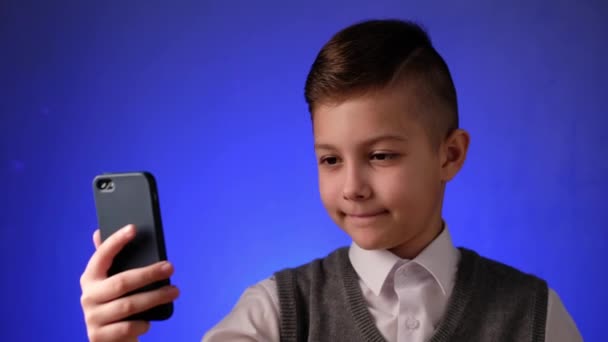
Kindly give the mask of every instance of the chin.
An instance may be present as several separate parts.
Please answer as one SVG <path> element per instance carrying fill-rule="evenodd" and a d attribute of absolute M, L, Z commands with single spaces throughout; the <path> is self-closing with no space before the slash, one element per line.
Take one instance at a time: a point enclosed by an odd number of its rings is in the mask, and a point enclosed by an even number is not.
<path fill-rule="evenodd" d="M 386 249 L 391 248 L 391 244 L 387 242 L 385 237 L 378 234 L 366 232 L 357 232 L 359 233 L 349 234 L 354 242 L 363 249 L 367 250 L 371 250 Z"/>

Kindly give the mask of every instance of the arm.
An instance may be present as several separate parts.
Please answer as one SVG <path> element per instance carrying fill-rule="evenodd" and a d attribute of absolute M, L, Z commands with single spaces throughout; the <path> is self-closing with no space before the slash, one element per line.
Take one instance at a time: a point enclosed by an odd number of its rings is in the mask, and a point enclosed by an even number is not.
<path fill-rule="evenodd" d="M 545 338 L 545 341 L 550 342 L 582 342 L 583 340 L 574 321 L 567 311 L 557 293 L 553 289 L 549 289 Z"/>
<path fill-rule="evenodd" d="M 238 341 L 258 341 L 279 342 L 279 321 L 280 317 L 275 278 L 268 278 L 246 289 L 230 313 L 214 327 L 205 334 L 202 341 L 207 342 Z"/>

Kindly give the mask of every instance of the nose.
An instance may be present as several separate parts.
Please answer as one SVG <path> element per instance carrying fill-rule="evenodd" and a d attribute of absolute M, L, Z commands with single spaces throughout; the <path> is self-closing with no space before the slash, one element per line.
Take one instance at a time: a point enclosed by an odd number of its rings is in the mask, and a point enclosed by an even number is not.
<path fill-rule="evenodd" d="M 352 166 L 350 167 L 346 167 L 345 177 L 343 189 L 343 195 L 344 199 L 354 201 L 359 201 L 364 200 L 370 197 L 372 193 L 371 188 L 367 180 L 366 171 L 363 169 L 356 166 Z"/>

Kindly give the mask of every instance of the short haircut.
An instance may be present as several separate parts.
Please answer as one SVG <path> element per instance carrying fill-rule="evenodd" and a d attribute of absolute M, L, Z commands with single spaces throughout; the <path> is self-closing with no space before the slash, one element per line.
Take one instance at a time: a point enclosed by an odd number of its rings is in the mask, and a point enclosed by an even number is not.
<path fill-rule="evenodd" d="M 433 46 L 429 37 L 423 28 L 414 22 L 390 19 L 391 20 L 371 20 L 357 23 L 338 32 L 323 46 L 312 65 L 305 84 L 305 97 L 313 121 L 315 110 L 318 106 L 336 104 L 353 97 L 398 86 L 414 95 L 417 103 L 413 105 L 417 116 L 421 119 L 431 138 L 432 143 L 436 146 L 454 130 L 458 128 L 458 109 L 456 92 L 448 66 Z"/>

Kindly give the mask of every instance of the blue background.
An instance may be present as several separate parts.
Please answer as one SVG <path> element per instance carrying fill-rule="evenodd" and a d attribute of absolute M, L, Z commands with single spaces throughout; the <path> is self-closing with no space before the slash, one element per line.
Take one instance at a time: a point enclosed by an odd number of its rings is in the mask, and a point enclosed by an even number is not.
<path fill-rule="evenodd" d="M 319 201 L 310 121 L 303 98 L 304 79 L 319 48 L 338 30 L 361 19 L 394 17 L 415 19 L 424 24 L 452 70 L 459 96 L 462 126 L 472 133 L 471 151 L 463 171 L 448 187 L 444 213 L 456 244 L 474 248 L 481 253 L 546 278 L 562 298 L 587 341 L 608 341 L 604 320 L 608 295 L 605 289 L 608 239 L 606 202 L 608 163 L 606 149 L 608 120 L 603 106 L 607 98 L 608 10 L 607 1 L 504 1 L 499 3 L 464 1 L 299 1 L 289 2 L 237 1 L 116 1 L 112 2 L 2 1 L 0 7 L 0 181 L 0 259 L 2 263 L 1 341 L 81 341 L 87 338 L 79 301 L 79 277 L 94 249 L 90 238 L 96 223 L 90 180 L 99 172 L 149 170 L 158 176 L 169 258 L 177 265 L 173 280 L 182 290 L 173 319 L 155 324 L 143 341 L 196 341 L 229 311 L 244 289 L 281 268 L 300 264 L 350 242 L 330 221 Z"/>

